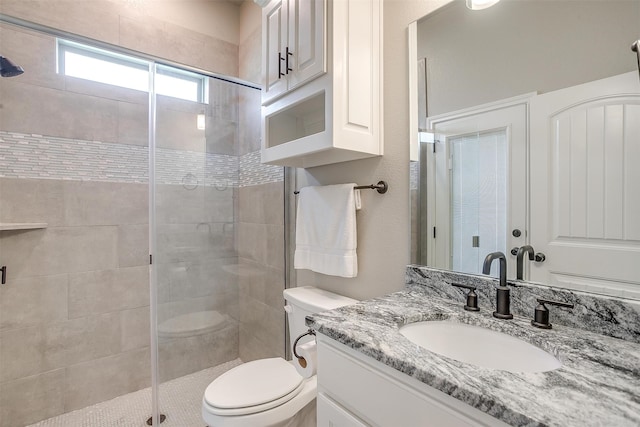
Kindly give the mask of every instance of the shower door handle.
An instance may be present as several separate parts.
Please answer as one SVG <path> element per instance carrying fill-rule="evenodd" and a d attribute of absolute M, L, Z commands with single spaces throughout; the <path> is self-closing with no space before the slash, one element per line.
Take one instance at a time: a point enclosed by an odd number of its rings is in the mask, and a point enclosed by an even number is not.
<path fill-rule="evenodd" d="M 4 285 L 5 283 L 6 285 L 6 278 L 7 268 L 6 266 L 2 266 L 0 269 L 1 273 L 1 279 L 0 283 Z"/>

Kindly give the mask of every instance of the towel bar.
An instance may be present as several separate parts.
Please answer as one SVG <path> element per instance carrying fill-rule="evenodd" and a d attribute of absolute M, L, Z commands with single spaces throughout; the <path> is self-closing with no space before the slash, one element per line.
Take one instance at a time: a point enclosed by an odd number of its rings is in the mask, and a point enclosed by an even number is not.
<path fill-rule="evenodd" d="M 376 189 L 378 193 L 383 194 L 387 192 L 388 188 L 388 184 L 384 181 L 380 180 L 377 184 L 373 184 L 360 186 L 355 186 L 354 189 Z M 299 191 L 294 191 L 294 194 L 299 194 Z"/>

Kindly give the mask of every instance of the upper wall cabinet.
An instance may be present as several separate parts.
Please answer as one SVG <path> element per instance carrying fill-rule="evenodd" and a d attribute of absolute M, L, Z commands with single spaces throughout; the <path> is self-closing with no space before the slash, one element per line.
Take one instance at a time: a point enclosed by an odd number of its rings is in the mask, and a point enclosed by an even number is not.
<path fill-rule="evenodd" d="M 272 0 L 263 10 L 263 75 L 264 87 L 262 99 L 263 104 L 267 104 L 288 91 L 326 72 L 325 53 L 325 32 L 326 25 L 324 0 Z"/>
<path fill-rule="evenodd" d="M 298 167 L 310 167 L 382 155 L 383 151 L 382 138 L 382 0 L 271 0 L 263 10 L 263 75 L 264 79 L 262 115 L 262 162 L 267 164 Z"/>

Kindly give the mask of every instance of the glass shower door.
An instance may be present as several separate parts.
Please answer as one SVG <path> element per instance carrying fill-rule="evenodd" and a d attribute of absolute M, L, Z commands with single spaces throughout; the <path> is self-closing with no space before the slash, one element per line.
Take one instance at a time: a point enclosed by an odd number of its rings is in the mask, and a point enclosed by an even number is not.
<path fill-rule="evenodd" d="M 167 415 L 167 421 L 187 426 L 201 426 L 200 405 L 204 389 L 215 376 L 217 367 L 238 358 L 238 287 L 229 267 L 238 264 L 235 248 L 235 194 L 238 180 L 237 135 L 237 89 L 234 84 L 191 73 L 181 74 L 181 86 L 168 87 L 176 83 L 161 65 L 156 65 L 155 80 L 156 95 L 155 100 L 154 206 L 152 215 L 155 219 L 152 232 L 155 243 L 153 267 L 155 271 L 155 337 L 157 341 L 156 395 L 159 412 Z M 157 92 L 169 93 L 174 96 L 161 95 Z"/>

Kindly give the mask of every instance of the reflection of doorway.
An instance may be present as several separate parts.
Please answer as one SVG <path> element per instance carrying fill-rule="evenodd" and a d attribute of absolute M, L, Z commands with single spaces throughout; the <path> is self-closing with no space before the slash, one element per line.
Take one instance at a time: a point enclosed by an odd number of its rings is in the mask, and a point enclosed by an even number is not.
<path fill-rule="evenodd" d="M 480 273 L 484 258 L 488 253 L 498 250 L 510 257 L 509 249 L 527 244 L 528 219 L 527 172 L 527 112 L 530 95 L 528 95 L 429 118 L 429 128 L 435 132 L 434 144 L 425 152 L 426 168 L 424 179 L 427 213 L 422 219 L 424 227 L 428 232 L 423 234 L 426 240 L 427 265 L 470 273 Z M 497 276 L 497 263 L 493 264 L 492 274 Z M 508 271 L 508 277 L 515 278 L 515 271 Z"/>
<path fill-rule="evenodd" d="M 482 263 L 487 253 L 498 251 L 507 252 L 507 234 L 506 229 L 508 176 L 507 171 L 507 136 L 506 129 L 451 137 L 447 138 L 451 157 L 450 181 L 451 185 L 450 197 L 451 203 L 451 266 L 454 271 L 477 274 L 482 273 Z"/>

